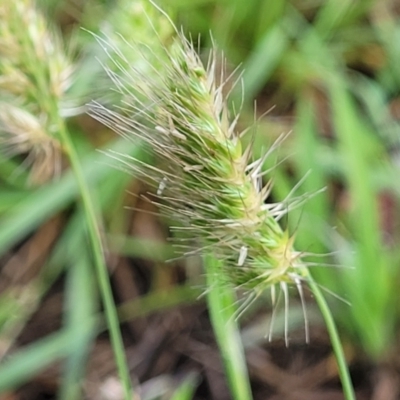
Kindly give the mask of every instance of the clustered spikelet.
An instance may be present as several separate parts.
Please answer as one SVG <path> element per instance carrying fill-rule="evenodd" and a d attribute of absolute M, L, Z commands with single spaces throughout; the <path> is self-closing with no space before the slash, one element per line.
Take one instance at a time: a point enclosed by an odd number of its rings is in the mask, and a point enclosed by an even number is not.
<path fill-rule="evenodd" d="M 306 278 L 305 265 L 300 258 L 300 253 L 293 249 L 293 237 L 279 225 L 279 219 L 288 211 L 288 205 L 282 203 L 270 204 L 266 202 L 272 186 L 271 181 L 262 187 L 263 164 L 275 146 L 259 160 L 252 161 L 252 147 L 242 149 L 241 134 L 236 127 L 238 117 L 230 118 L 225 93 L 226 80 L 221 76 L 216 79 L 217 64 L 215 54 L 211 54 L 208 66 L 204 67 L 192 44 L 179 34 L 177 39 L 165 52 L 165 62 L 160 72 L 154 68 L 150 76 L 145 76 L 136 68 L 127 69 L 115 59 L 115 65 L 121 67 L 118 74 L 110 73 L 118 89 L 126 100 L 118 110 L 108 109 L 98 103 L 94 103 L 91 109 L 94 116 L 108 126 L 128 138 L 136 137 L 145 141 L 158 156 L 159 162 L 156 166 L 147 165 L 120 154 L 114 155 L 127 166 L 154 184 L 156 201 L 162 213 L 180 223 L 173 229 L 184 236 L 179 243 L 185 249 L 185 235 L 189 243 L 196 241 L 199 248 L 193 251 L 187 248 L 185 254 L 209 253 L 224 261 L 224 274 L 230 284 L 249 293 L 252 300 L 267 289 L 271 291 L 272 301 L 276 302 L 276 289 L 282 289 L 287 312 L 289 285 L 296 285 L 303 302 L 302 283 Z M 145 46 L 139 50 L 151 68 L 152 50 Z"/>
<path fill-rule="evenodd" d="M 0 143 L 8 155 L 27 154 L 26 164 L 31 165 L 31 178 L 33 182 L 38 183 L 45 181 L 58 172 L 61 154 L 61 147 L 57 137 L 59 128 L 55 116 L 62 114 L 62 102 L 65 94 L 71 84 L 73 68 L 71 63 L 64 51 L 61 41 L 58 35 L 50 29 L 44 17 L 37 11 L 33 0 L 25 0 L 11 1 L 1 0 L 0 5 Z"/>

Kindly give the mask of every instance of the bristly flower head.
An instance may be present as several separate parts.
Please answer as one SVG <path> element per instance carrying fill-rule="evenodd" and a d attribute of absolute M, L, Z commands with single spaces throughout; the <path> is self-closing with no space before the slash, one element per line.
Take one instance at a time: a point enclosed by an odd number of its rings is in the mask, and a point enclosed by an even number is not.
<path fill-rule="evenodd" d="M 34 183 L 44 182 L 57 173 L 61 155 L 61 147 L 57 138 L 58 126 L 54 118 L 55 114 L 62 114 L 62 101 L 67 89 L 71 86 L 72 65 L 65 53 L 60 39 L 57 34 L 50 29 L 43 16 L 37 11 L 33 0 L 20 0 L 16 1 L 2 1 L 0 5 L 0 142 L 3 149 L 12 156 L 19 153 L 28 154 L 26 163 L 32 165 L 31 178 Z"/>
<path fill-rule="evenodd" d="M 295 284 L 303 300 L 301 283 L 305 278 L 305 266 L 300 259 L 300 255 L 293 247 L 293 238 L 277 222 L 288 209 L 288 204 L 266 204 L 271 188 L 271 181 L 262 187 L 261 180 L 263 163 L 273 149 L 259 160 L 251 161 L 252 147 L 243 148 L 236 125 L 238 117 L 231 119 L 224 94 L 226 81 L 220 76 L 216 82 L 216 54 L 211 55 L 208 66 L 204 67 L 192 44 L 178 33 L 175 41 L 169 49 L 165 49 L 162 69 L 152 68 L 152 73 L 145 76 L 137 68 L 121 69 L 118 74 L 110 73 L 125 101 L 118 111 L 107 109 L 96 102 L 90 110 L 97 119 L 127 138 L 135 137 L 144 140 L 160 158 L 157 166 L 144 165 L 123 155 L 116 155 L 128 168 L 141 173 L 142 177 L 153 182 L 158 205 L 163 213 L 180 223 L 174 229 L 199 245 L 198 253 L 210 253 L 224 261 L 224 274 L 231 284 L 246 291 L 254 298 L 267 289 L 271 290 L 272 300 L 275 301 L 275 288 L 280 288 L 284 295 L 286 312 L 288 304 L 288 285 Z M 152 63 L 152 50 L 145 46 L 138 46 L 137 50 L 151 69 Z M 184 254 L 194 254 L 189 250 Z"/>

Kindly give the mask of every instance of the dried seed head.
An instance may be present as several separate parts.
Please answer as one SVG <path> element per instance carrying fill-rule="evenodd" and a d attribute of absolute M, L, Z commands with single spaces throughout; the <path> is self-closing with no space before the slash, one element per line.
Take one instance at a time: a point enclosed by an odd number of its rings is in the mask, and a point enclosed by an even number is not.
<path fill-rule="evenodd" d="M 55 139 L 47 134 L 43 129 L 43 124 L 35 116 L 20 108 L 5 104 L 0 104 L 0 132 L 8 137 L 4 144 L 3 149 L 6 155 L 13 156 L 17 154 L 30 154 L 25 162 L 31 166 L 31 178 L 33 182 L 41 182 L 44 177 L 51 176 L 59 171 L 54 170 L 60 163 L 59 157 L 61 152 L 59 142 Z"/>
<path fill-rule="evenodd" d="M 62 105 L 65 94 L 71 84 L 73 67 L 63 49 L 60 37 L 49 28 L 44 18 L 35 8 L 35 3 L 31 0 L 0 2 L 0 95 L 3 102 L 14 106 L 3 106 L 0 115 L 0 141 L 9 154 L 27 153 L 26 163 L 33 165 L 31 177 L 34 183 L 40 183 L 46 181 L 58 172 L 61 155 L 61 147 L 58 142 L 57 135 L 58 128 L 56 121 L 64 111 Z"/>
<path fill-rule="evenodd" d="M 230 118 L 224 91 L 224 78 L 218 85 L 215 78 L 216 60 L 212 53 L 207 68 L 204 67 L 193 47 L 181 34 L 177 38 L 169 50 L 165 49 L 165 62 L 162 70 L 153 70 L 153 74 L 145 76 L 136 68 L 120 71 L 120 76 L 114 76 L 117 87 L 125 96 L 123 114 L 105 108 L 99 104 L 93 104 L 92 113 L 96 118 L 126 137 L 137 137 L 147 142 L 159 157 L 160 163 L 157 168 L 149 165 L 141 165 L 123 155 L 118 156 L 123 162 L 155 185 L 160 210 L 180 223 L 174 230 L 182 235 L 181 247 L 185 248 L 185 237 L 198 242 L 200 249 L 193 251 L 187 249 L 185 254 L 210 252 L 224 261 L 225 275 L 233 286 L 246 290 L 256 296 L 268 288 L 280 288 L 283 292 L 287 303 L 289 284 L 298 285 L 304 278 L 305 267 L 298 253 L 293 248 L 293 239 L 277 222 L 289 208 L 287 204 L 264 204 L 271 188 L 271 182 L 261 188 L 261 168 L 266 158 L 249 163 L 251 150 L 242 150 L 240 135 L 236 128 L 237 118 Z M 146 49 L 140 49 L 140 54 L 152 55 Z M 151 69 L 151 59 L 145 57 L 144 61 Z"/>

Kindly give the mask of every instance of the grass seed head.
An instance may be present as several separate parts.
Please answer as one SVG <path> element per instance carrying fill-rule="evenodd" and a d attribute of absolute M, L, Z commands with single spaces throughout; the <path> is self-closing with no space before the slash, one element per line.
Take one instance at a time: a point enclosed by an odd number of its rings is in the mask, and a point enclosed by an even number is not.
<path fill-rule="evenodd" d="M 20 0 L 16 1 L 2 1 L 0 5 L 0 95 L 2 100 L 0 116 L 0 141 L 9 154 L 15 155 L 19 153 L 28 154 L 25 163 L 32 165 L 31 178 L 32 183 L 40 183 L 46 181 L 57 173 L 60 167 L 59 162 L 61 158 L 61 147 L 58 142 L 58 127 L 56 121 L 63 112 L 62 107 L 63 98 L 72 82 L 73 67 L 68 57 L 65 53 L 60 37 L 48 25 L 45 19 L 35 7 L 35 2 L 31 0 Z"/>
<path fill-rule="evenodd" d="M 137 68 L 120 71 L 120 75 L 114 77 L 117 88 L 126 96 L 121 112 L 107 109 L 99 104 L 93 104 L 92 114 L 105 124 L 127 137 L 137 137 L 147 142 L 158 156 L 159 162 L 157 166 L 143 165 L 120 155 L 122 161 L 155 185 L 157 202 L 162 212 L 179 223 L 173 230 L 199 245 L 199 250 L 185 249 L 185 238 L 180 244 L 186 254 L 208 252 L 223 260 L 227 283 L 257 295 L 269 288 L 281 288 L 287 302 L 287 287 L 291 284 L 296 285 L 304 279 L 304 266 L 297 251 L 293 247 L 293 237 L 279 225 L 278 221 L 288 207 L 282 204 L 269 205 L 265 203 L 271 188 L 270 182 L 263 187 L 260 183 L 264 158 L 251 162 L 251 149 L 243 149 L 236 123 L 237 118 L 231 118 L 224 93 L 226 82 L 223 78 L 216 81 L 216 61 L 215 52 L 211 54 L 208 66 L 204 67 L 191 42 L 178 33 L 176 40 L 168 49 L 164 48 L 165 60 L 162 70 L 152 68 L 152 74 L 145 75 Z M 153 50 L 139 47 L 139 51 L 151 69 Z"/>

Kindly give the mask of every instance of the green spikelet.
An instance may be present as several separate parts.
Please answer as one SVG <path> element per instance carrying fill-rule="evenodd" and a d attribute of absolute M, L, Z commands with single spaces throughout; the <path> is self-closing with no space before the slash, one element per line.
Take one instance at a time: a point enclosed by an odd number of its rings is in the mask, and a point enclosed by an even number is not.
<path fill-rule="evenodd" d="M 279 226 L 278 220 L 287 212 L 287 204 L 267 204 L 266 200 L 270 192 L 271 182 L 261 187 L 262 165 L 275 146 L 261 159 L 251 162 L 251 148 L 243 149 L 236 127 L 237 117 L 231 120 L 227 107 L 227 100 L 224 94 L 224 79 L 218 85 L 215 78 L 216 62 L 215 53 L 211 56 L 207 68 L 204 67 L 190 42 L 179 34 L 171 48 L 165 51 L 165 61 L 161 72 L 153 68 L 153 74 L 144 76 L 137 69 L 120 71 L 120 75 L 112 75 L 117 87 L 129 101 L 124 104 L 124 115 L 106 109 L 99 104 L 93 104 L 92 111 L 94 116 L 127 138 L 138 137 L 147 142 L 159 157 L 157 168 L 149 165 L 140 165 L 136 162 L 117 155 L 130 168 L 141 173 L 147 180 L 152 180 L 156 189 L 157 203 L 164 214 L 181 224 L 172 228 L 191 241 L 195 240 L 200 247 L 192 252 L 181 244 L 184 254 L 209 253 L 224 261 L 224 272 L 229 284 L 246 291 L 254 298 L 267 289 L 271 290 L 272 300 L 275 301 L 275 288 L 280 287 L 284 295 L 286 309 L 288 302 L 288 284 L 296 285 L 303 301 L 301 283 L 305 278 L 305 267 L 293 246 L 293 238 Z M 152 51 L 145 46 L 140 51 L 150 65 Z"/>

